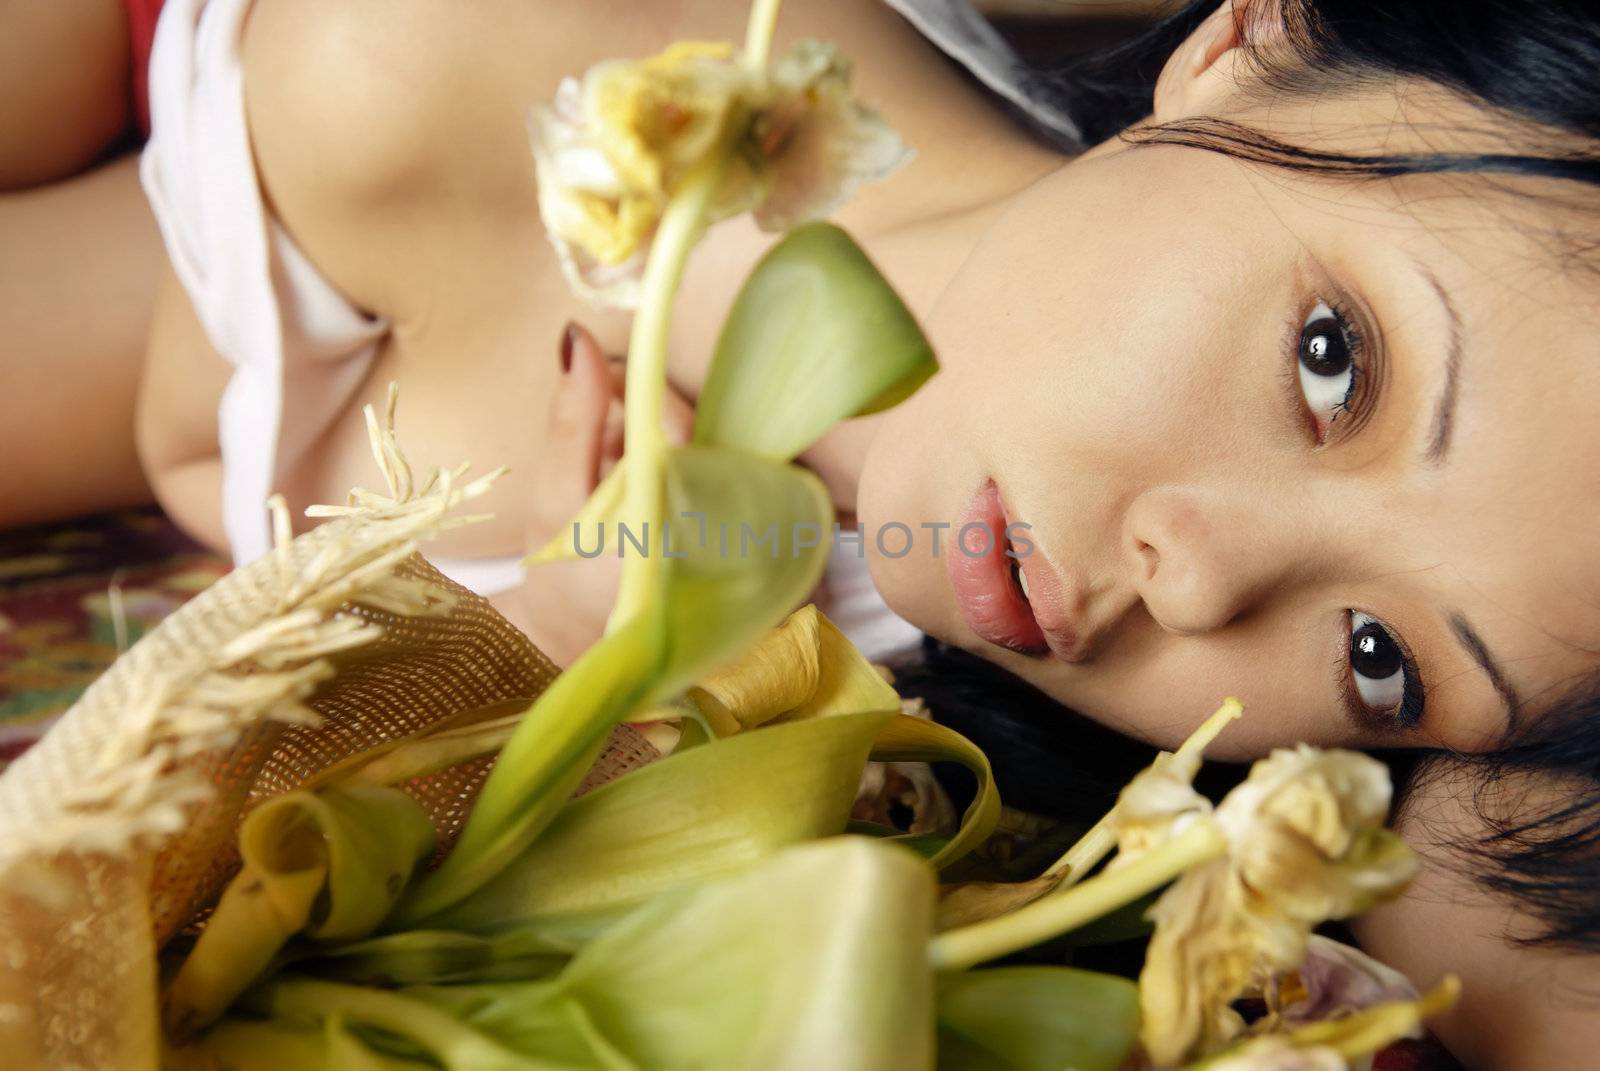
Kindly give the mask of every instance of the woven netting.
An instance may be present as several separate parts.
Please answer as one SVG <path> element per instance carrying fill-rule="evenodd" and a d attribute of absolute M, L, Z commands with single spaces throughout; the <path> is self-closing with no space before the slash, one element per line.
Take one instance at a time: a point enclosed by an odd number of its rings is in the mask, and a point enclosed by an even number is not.
<path fill-rule="evenodd" d="M 230 574 L 180 609 L 116 662 L 43 739 L 0 776 L 0 1061 L 7 1069 L 154 1069 L 159 1063 L 157 951 L 177 932 L 197 925 L 238 864 L 233 841 L 241 816 L 260 800 L 291 789 L 340 760 L 453 715 L 539 694 L 559 670 L 483 599 L 443 577 L 416 552 L 419 539 L 450 525 L 453 508 L 487 488 L 486 480 L 459 486 L 459 473 L 441 473 L 417 490 L 393 440 L 391 425 L 369 423 L 390 494 L 354 491 L 350 506 L 320 511 L 335 518 L 292 540 L 280 507 L 278 547 L 265 558 Z M 484 758 L 402 786 L 429 810 L 444 850 L 454 839 L 493 760 Z M 624 726 L 584 784 L 594 785 L 656 757 L 651 745 Z"/>

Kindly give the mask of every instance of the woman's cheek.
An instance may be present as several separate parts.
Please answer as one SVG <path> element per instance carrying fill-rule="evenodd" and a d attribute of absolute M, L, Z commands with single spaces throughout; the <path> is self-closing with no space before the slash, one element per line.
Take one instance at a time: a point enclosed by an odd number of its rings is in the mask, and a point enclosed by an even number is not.
<path fill-rule="evenodd" d="M 956 430 L 939 412 L 936 386 L 942 373 L 908 401 L 890 412 L 867 452 L 858 489 L 857 516 L 873 582 L 891 610 L 920 629 L 942 637 L 955 619 L 942 557 L 948 552 L 949 533 L 941 531 L 937 556 L 933 546 L 935 529 L 924 527 L 950 521 L 953 515 L 951 487 L 963 467 Z M 908 550 L 900 554 L 904 536 L 883 540 L 891 553 L 887 555 L 874 536 L 891 525 L 903 525 L 911 531 Z"/>

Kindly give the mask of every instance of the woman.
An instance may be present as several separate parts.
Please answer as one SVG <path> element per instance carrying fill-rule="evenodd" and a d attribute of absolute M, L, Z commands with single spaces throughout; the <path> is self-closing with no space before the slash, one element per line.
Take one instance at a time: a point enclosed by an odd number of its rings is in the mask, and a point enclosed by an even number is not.
<path fill-rule="evenodd" d="M 163 259 L 160 239 L 137 181 L 135 147 L 147 109 L 140 88 L 159 0 L 87 0 L 66 4 L 22 1 L 0 5 L 0 308 L 5 310 L 4 340 L 0 344 L 0 399 L 13 403 L 0 427 L 0 526 L 8 527 L 148 502 L 151 494 L 134 449 L 134 406 L 154 295 L 154 279 Z"/>
<path fill-rule="evenodd" d="M 1585 360 L 1600 309 L 1590 263 L 1596 205 L 1600 21 L 1580 5 L 1247 0 L 1192 5 L 1155 33 L 1160 79 L 1131 111 L 1118 85 L 1070 71 L 1052 86 L 1086 128 L 1146 120 L 1070 160 L 1023 133 L 885 6 L 818 0 L 786 9 L 781 36 L 834 38 L 856 62 L 858 88 L 919 151 L 916 161 L 839 213 L 926 325 L 944 370 L 903 407 L 841 428 L 804 457 L 862 526 L 874 583 L 896 613 L 1105 724 L 1161 745 L 1179 740 L 1223 690 L 1239 693 L 1253 714 L 1222 740 L 1235 758 L 1290 741 L 1496 754 L 1506 799 L 1461 806 L 1444 785 L 1418 794 L 1432 835 L 1506 834 L 1486 849 L 1489 896 L 1441 862 L 1413 897 L 1364 921 L 1363 940 L 1425 984 L 1447 968 L 1467 975 L 1467 998 L 1442 1033 L 1476 1067 L 1584 1067 L 1598 1021 L 1572 992 L 1595 977 L 1598 722 L 1587 692 L 1600 616 L 1582 578 L 1593 575 L 1596 374 Z M 515 555 L 559 529 L 613 450 L 616 383 L 604 354 L 624 346 L 625 320 L 599 316 L 544 358 L 575 308 L 539 229 L 524 123 L 528 103 L 551 98 L 557 79 L 609 56 L 647 54 L 671 39 L 734 37 L 744 6 L 732 0 L 544 5 L 498 0 L 472 4 L 211 0 L 235 13 L 239 54 L 210 72 L 224 84 L 242 64 L 239 116 L 172 106 L 192 140 L 264 190 L 267 242 L 246 252 L 294 277 L 270 308 L 207 271 L 204 228 L 185 230 L 181 169 L 146 166 L 178 275 L 166 278 L 147 360 L 139 423 L 148 476 L 168 511 L 203 537 L 263 531 L 259 515 L 225 510 L 218 409 L 248 447 L 253 396 L 223 397 L 229 369 L 207 337 L 245 349 L 281 329 L 306 378 L 283 384 L 265 423 L 277 446 L 255 465 L 298 504 L 334 498 L 367 475 L 358 406 L 401 381 L 408 447 L 424 462 L 509 462 L 523 477 L 501 482 L 494 523 L 463 531 L 440 552 L 460 560 Z M 692 262 L 672 375 L 691 398 L 732 293 L 768 240 L 741 222 L 717 229 Z M 594 562 L 543 571 L 498 599 L 548 649 L 568 656 L 593 637 L 608 597 Z M 1003 556 L 933 555 L 932 532 L 974 521 L 1029 525 L 1016 577 Z M 927 536 L 902 558 L 884 553 L 874 535 L 895 521 Z M 268 309 L 243 332 L 227 309 Z"/>

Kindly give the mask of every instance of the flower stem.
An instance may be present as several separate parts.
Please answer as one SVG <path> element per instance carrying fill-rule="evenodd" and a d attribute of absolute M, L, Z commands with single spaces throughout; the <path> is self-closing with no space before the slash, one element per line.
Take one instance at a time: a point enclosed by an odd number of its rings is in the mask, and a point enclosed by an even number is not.
<path fill-rule="evenodd" d="M 1064 875 L 1059 890 L 1074 885 L 1115 848 L 1116 839 L 1111 822 L 1111 814 L 1108 813 L 1070 847 L 1046 872 L 1047 876 Z"/>
<path fill-rule="evenodd" d="M 1059 889 L 1068 888 L 1075 884 L 1115 848 L 1116 840 L 1111 821 L 1114 810 L 1104 816 L 1046 871 L 1048 876 L 1065 875 Z M 1156 761 L 1177 761 L 1201 754 L 1229 723 L 1242 716 L 1243 706 L 1236 698 L 1228 697 L 1212 715 L 1186 739 L 1175 755 L 1162 754 Z"/>
<path fill-rule="evenodd" d="M 780 0 L 754 0 L 749 18 L 744 53 L 744 62 L 747 67 L 757 69 L 765 67 L 773 38 Z"/>
<path fill-rule="evenodd" d="M 727 167 L 728 151 L 720 146 L 698 164 L 666 207 L 646 265 L 640 304 L 634 318 L 628 352 L 624 409 L 624 500 L 620 517 L 663 529 L 666 522 L 664 466 L 667 445 L 661 425 L 665 395 L 667 350 L 672 300 L 680 283 L 688 256 L 701 234 L 706 211 Z M 619 594 L 606 628 L 609 633 L 630 619 L 641 609 L 652 590 L 665 557 L 651 549 L 654 541 L 663 541 L 665 532 L 659 531 L 646 535 L 646 552 L 625 556 Z"/>
<path fill-rule="evenodd" d="M 273 1018 L 306 1018 L 322 1022 L 335 1015 L 346 1021 L 380 1028 L 412 1041 L 449 1067 L 513 1071 L 528 1066 L 523 1059 L 491 1038 L 460 1022 L 457 1018 L 420 1001 L 389 992 L 364 987 L 297 978 L 287 978 L 272 984 L 261 996 Z"/>
<path fill-rule="evenodd" d="M 686 177 L 664 210 L 646 265 L 640 303 L 633 321 L 629 344 L 624 409 L 624 442 L 625 492 L 620 516 L 635 523 L 651 523 L 661 530 L 646 538 L 647 548 L 653 539 L 665 546 L 665 458 L 667 446 L 661 425 L 665 394 L 667 350 L 671 307 L 689 255 L 702 234 L 707 211 L 724 177 L 732 151 L 732 136 L 726 136 Z M 606 625 L 609 633 L 638 613 L 653 589 L 665 555 L 648 552 L 625 557 L 618 598 Z M 780 5 L 779 0 L 754 0 L 748 25 L 743 63 L 756 70 L 765 66 Z"/>
<path fill-rule="evenodd" d="M 958 971 L 1021 950 L 1080 927 L 1132 901 L 1199 864 L 1224 854 L 1227 844 L 1213 822 L 1202 819 L 1180 835 L 1121 866 L 1086 881 L 1067 892 L 1046 896 L 1011 913 L 936 935 L 929 944 L 930 961 L 937 971 Z"/>
<path fill-rule="evenodd" d="M 1222 702 L 1221 706 L 1211 715 L 1192 733 L 1178 749 L 1175 758 L 1182 760 L 1203 753 L 1227 725 L 1241 717 L 1243 713 L 1243 704 L 1236 697 L 1227 697 Z"/>

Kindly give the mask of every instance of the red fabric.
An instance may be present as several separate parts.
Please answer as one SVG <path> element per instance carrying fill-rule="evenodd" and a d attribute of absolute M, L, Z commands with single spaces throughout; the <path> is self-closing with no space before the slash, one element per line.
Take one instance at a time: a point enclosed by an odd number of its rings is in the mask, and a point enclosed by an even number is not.
<path fill-rule="evenodd" d="M 164 0 L 124 0 L 128 19 L 132 57 L 133 89 L 135 108 L 140 129 L 147 138 L 150 132 L 150 117 L 148 87 L 149 61 L 156 23 Z"/>

